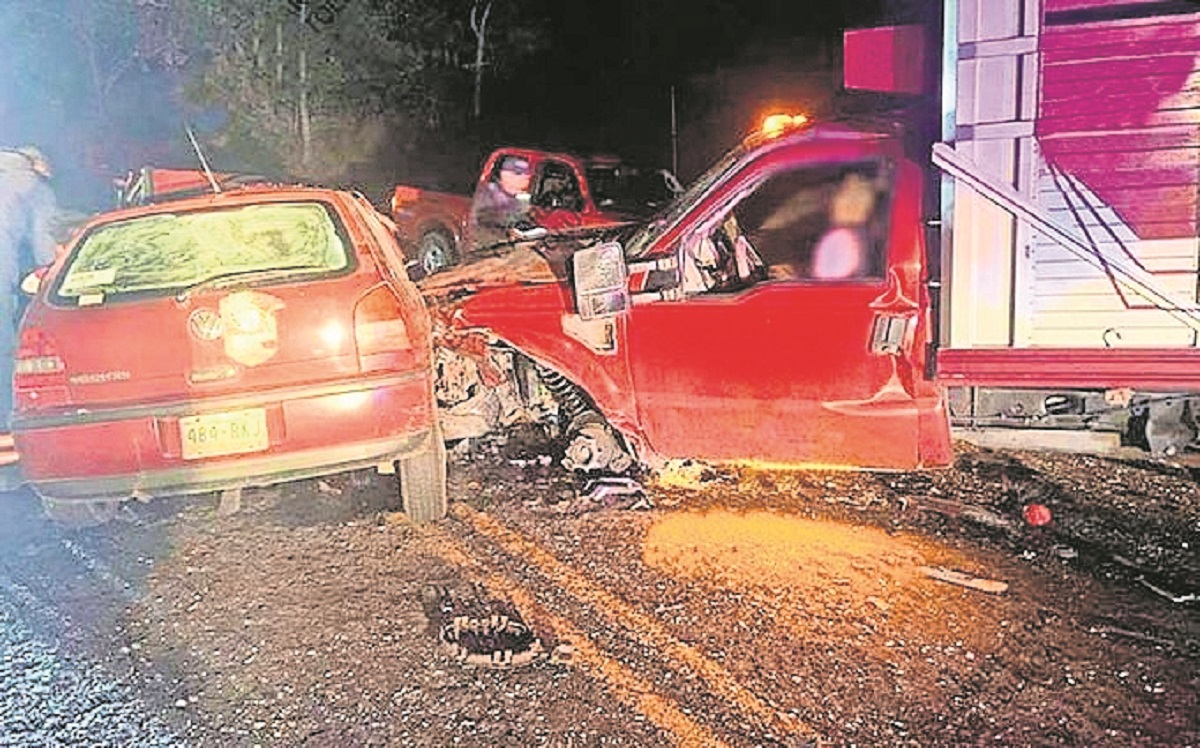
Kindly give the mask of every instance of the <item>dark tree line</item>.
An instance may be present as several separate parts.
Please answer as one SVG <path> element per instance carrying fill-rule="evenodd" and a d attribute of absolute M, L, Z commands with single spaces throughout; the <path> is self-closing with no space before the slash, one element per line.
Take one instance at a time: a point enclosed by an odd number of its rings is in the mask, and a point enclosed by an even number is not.
<path fill-rule="evenodd" d="M 500 141 L 610 149 L 669 158 L 671 91 L 678 93 L 681 132 L 687 133 L 688 120 L 729 123 L 691 131 L 724 143 L 752 103 L 730 100 L 733 95 L 813 99 L 781 87 L 799 71 L 829 68 L 838 28 L 871 20 L 880 9 L 918 7 L 938 0 L 860 0 L 855 3 L 797 3 L 785 0 L 615 0 L 608 2 L 525 0 L 0 0 L 0 26 L 7 34 L 0 48 L 0 145 L 36 141 L 68 170 L 73 161 L 87 174 L 111 176 L 144 164 L 193 163 L 183 126 L 190 123 L 214 164 L 223 169 L 281 172 L 332 181 L 354 181 L 373 166 L 381 178 L 404 178 L 424 160 L 437 172 L 436 154 L 452 154 L 458 168 Z M 742 80 L 726 72 L 738 66 L 760 67 Z"/>
<path fill-rule="evenodd" d="M 38 141 L 61 161 L 78 160 L 84 170 L 118 172 L 146 162 L 187 159 L 186 122 L 191 124 L 222 167 L 268 170 L 337 178 L 340 166 L 372 159 L 384 139 L 417 139 L 425 132 L 457 127 L 486 114 L 488 87 L 545 42 L 545 29 L 514 0 L 453 0 L 436 4 L 411 0 L 6 0 L 0 3 L 0 27 L 6 31 L 0 64 L 0 144 Z"/>

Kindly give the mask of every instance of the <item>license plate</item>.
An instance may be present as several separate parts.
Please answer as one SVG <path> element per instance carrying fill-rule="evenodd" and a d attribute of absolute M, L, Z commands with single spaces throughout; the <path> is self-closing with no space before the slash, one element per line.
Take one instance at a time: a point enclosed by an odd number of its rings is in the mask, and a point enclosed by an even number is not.
<path fill-rule="evenodd" d="M 265 409 L 257 408 L 237 411 L 183 417 L 179 420 L 182 449 L 183 459 L 197 459 L 216 456 L 264 451 L 269 445 Z"/>

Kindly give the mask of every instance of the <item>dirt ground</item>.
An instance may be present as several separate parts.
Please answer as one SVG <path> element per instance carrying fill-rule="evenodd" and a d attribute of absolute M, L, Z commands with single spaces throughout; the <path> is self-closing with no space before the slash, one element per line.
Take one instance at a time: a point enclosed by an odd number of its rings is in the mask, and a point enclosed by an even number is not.
<path fill-rule="evenodd" d="M 177 733 L 201 745 L 593 746 L 720 745 L 1200 745 L 1200 487 L 1190 469 L 1166 463 L 1070 455 L 984 451 L 963 445 L 954 469 L 933 473 L 886 475 L 722 469 L 683 464 L 647 483 L 646 503 L 620 495 L 594 500 L 549 460 L 551 447 L 521 436 L 460 445 L 451 452 L 451 517 L 420 527 L 387 510 L 395 489 L 390 477 L 359 473 L 246 492 L 236 513 L 221 512 L 215 497 L 134 507 L 120 524 L 73 536 L 126 589 L 108 644 L 113 661 L 130 670 Z M 483 652 L 512 648 L 494 666 L 449 645 L 456 642 Z M 1047 507 L 1053 520 L 1035 528 L 1022 515 L 1030 503 Z"/>

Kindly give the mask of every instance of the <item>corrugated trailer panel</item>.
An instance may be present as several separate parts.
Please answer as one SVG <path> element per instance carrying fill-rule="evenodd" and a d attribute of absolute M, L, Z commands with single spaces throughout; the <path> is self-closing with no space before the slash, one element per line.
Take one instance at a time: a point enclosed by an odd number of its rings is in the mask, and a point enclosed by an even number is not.
<path fill-rule="evenodd" d="M 1179 148 L 1197 150 L 1197 134 L 1195 128 L 1174 127 L 1172 128 L 1158 128 L 1140 133 L 1136 142 L 1130 143 L 1126 134 L 1119 132 L 1091 133 L 1086 138 L 1062 139 L 1055 147 L 1058 152 L 1064 154 L 1073 154 L 1111 152 L 1118 150 L 1131 154 L 1150 152 Z"/>
<path fill-rule="evenodd" d="M 1080 168 L 1067 173 L 1064 169 L 1056 175 L 1044 167 L 1040 172 L 1038 200 L 1046 213 L 1060 224 L 1084 231 L 1094 242 L 1117 238 L 1125 245 L 1152 239 L 1187 239 L 1195 237 L 1195 208 L 1198 192 L 1194 174 L 1190 184 L 1181 184 L 1193 167 L 1182 166 L 1156 168 L 1149 161 L 1144 168 L 1126 172 L 1118 168 Z M 1119 184 L 1105 198 L 1096 194 L 1086 185 L 1093 183 Z M 1115 160 L 1129 154 L 1096 154 L 1097 164 L 1113 156 Z M 1185 242 L 1180 252 L 1194 251 L 1194 242 Z M 1137 223 L 1133 225 L 1125 219 L 1135 215 Z M 1179 179 L 1174 184 L 1154 183 Z"/>
<path fill-rule="evenodd" d="M 1107 265 L 1139 274 L 1182 308 L 1196 308 L 1200 241 L 1197 237 L 1198 182 L 1200 178 L 1200 6 L 1170 2 L 1046 0 L 1040 40 L 1040 101 L 1035 130 L 1043 159 L 1039 169 L 1038 200 L 1049 216 L 1084 239 Z M 1120 273 L 1106 273 L 1035 234 L 1029 253 L 1027 324 L 1017 346 L 1107 346 L 1172 347 L 1196 345 L 1196 335 L 1169 312 L 1156 309 L 1120 280 Z"/>
<path fill-rule="evenodd" d="M 952 423 L 973 430 L 1019 429 L 1024 437 L 1065 430 L 1082 432 L 1078 447 L 1140 446 L 1157 455 L 1200 449 L 1200 231 L 1200 3 L 1189 0 L 943 0 L 941 144 L 934 146 L 933 161 L 943 172 L 940 195 L 941 235 L 936 309 L 939 328 L 936 376 L 947 387 Z"/>
<path fill-rule="evenodd" d="M 1174 240 L 1143 240 L 1139 245 L 1138 259 L 1149 270 L 1165 274 L 1178 271 L 1182 267 L 1186 273 L 1192 271 L 1197 263 L 1196 254 L 1186 245 Z M 1039 260 L 1050 268 L 1056 263 L 1078 265 L 1076 256 L 1070 253 L 1067 249 L 1055 246 L 1039 253 Z"/>
<path fill-rule="evenodd" d="M 1028 194 L 1034 190 L 1034 177 L 1031 169 L 1036 92 L 1029 84 L 1035 70 L 1038 0 L 958 0 L 950 17 L 954 25 L 953 94 L 945 104 L 953 106 L 953 135 L 956 150 L 970 158 L 979 168 Z M 954 347 L 1011 346 L 1014 324 L 1014 291 L 1023 285 L 1022 268 L 1014 259 L 1016 248 L 1026 241 L 1027 229 L 1017 224 L 1008 212 L 961 184 L 954 184 L 942 228 L 953 241 L 942 257 L 942 273 L 948 295 L 943 321 L 943 341 Z"/>
<path fill-rule="evenodd" d="M 1104 312 L 1073 312 L 1047 315 L 1039 331 L 1040 341 L 1038 346 L 1032 346 L 1027 349 L 1048 348 L 1079 350 L 1114 348 L 1142 348 L 1157 349 L 1182 347 L 1191 348 L 1191 334 L 1187 329 L 1163 330 L 1160 313 L 1141 310 L 1121 312 L 1119 329 L 1113 323 L 1115 314 Z M 1079 328 L 1079 319 L 1082 315 L 1093 336 L 1090 340 L 1084 340 Z M 1141 372 L 1128 372 L 1125 384 L 1131 385 L 1139 380 Z M 1192 372 L 1193 382 L 1196 378 L 1196 373 Z"/>

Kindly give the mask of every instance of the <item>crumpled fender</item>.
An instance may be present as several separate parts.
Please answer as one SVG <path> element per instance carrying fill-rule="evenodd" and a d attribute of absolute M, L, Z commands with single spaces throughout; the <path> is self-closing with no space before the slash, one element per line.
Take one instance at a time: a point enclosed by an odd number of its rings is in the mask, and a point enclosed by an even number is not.
<path fill-rule="evenodd" d="M 435 344 L 451 347 L 478 360 L 483 359 L 480 340 L 502 341 L 532 359 L 564 375 L 590 396 L 609 423 L 639 445 L 644 443 L 637 420 L 636 402 L 624 347 L 624 319 L 616 321 L 616 346 L 612 352 L 598 353 L 564 333 L 564 318 L 574 313 L 572 295 L 562 267 L 529 248 L 440 273 L 419 284 L 435 318 Z"/>

